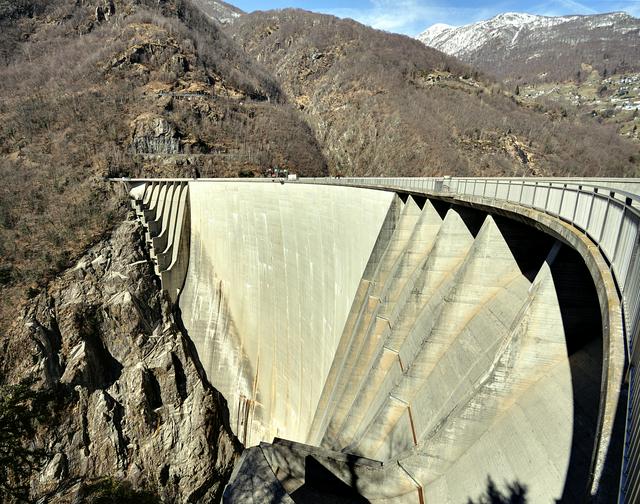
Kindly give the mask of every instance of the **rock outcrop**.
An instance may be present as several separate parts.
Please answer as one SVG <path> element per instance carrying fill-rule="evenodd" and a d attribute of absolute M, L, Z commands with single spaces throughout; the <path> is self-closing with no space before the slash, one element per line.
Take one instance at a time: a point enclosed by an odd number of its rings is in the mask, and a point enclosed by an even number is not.
<path fill-rule="evenodd" d="M 144 248 L 143 234 L 138 224 L 127 220 L 115 230 L 110 239 L 95 246 L 72 268 L 31 301 L 15 324 L 10 344 L 3 356 L 4 382 L 12 383 L 31 375 L 40 387 L 61 389 L 66 399 L 54 418 L 39 427 L 35 443 L 46 451 L 48 459 L 39 472 L 31 477 L 31 496 L 44 502 L 81 502 L 87 485 L 104 477 L 127 481 L 133 487 L 153 493 L 163 502 L 215 502 L 219 499 L 241 446 L 228 427 L 228 412 L 225 400 L 207 381 L 192 343 L 181 331 L 168 303 L 161 295 Z"/>
<path fill-rule="evenodd" d="M 180 140 L 174 126 L 165 118 L 148 114 L 144 114 L 135 120 L 133 128 L 134 131 L 132 144 L 133 152 L 141 154 L 177 154 L 181 152 Z"/>

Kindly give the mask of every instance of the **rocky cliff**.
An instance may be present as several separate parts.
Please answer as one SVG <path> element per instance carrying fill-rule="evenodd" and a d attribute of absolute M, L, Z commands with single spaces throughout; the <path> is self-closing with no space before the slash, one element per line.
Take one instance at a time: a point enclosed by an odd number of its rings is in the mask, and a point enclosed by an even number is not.
<path fill-rule="evenodd" d="M 225 400 L 208 382 L 190 340 L 181 331 L 168 302 L 161 297 L 144 245 L 143 233 L 137 223 L 127 220 L 114 231 L 110 238 L 96 245 L 76 264 L 31 301 L 13 326 L 11 336 L 0 357 L 3 382 L 15 382 L 32 377 L 40 390 L 55 390 L 63 399 L 51 408 L 49 417 L 38 423 L 32 446 L 45 451 L 44 464 L 35 467 L 30 479 L 30 497 L 44 502 L 84 502 L 96 482 L 106 477 L 129 482 L 133 488 L 144 489 L 159 502 L 213 502 L 218 501 L 241 446 L 228 428 L 228 412 Z"/>

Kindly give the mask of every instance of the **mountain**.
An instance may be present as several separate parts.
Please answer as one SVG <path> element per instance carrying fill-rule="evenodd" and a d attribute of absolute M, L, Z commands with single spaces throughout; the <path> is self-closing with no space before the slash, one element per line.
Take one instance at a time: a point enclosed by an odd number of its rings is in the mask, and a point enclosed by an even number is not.
<path fill-rule="evenodd" d="M 0 62 L 0 202 L 0 290 L 5 300 L 0 306 L 0 333 L 14 319 L 12 310 L 75 260 L 90 244 L 101 238 L 122 215 L 121 199 L 110 191 L 103 178 L 121 175 L 162 176 L 251 176 L 275 165 L 306 175 L 323 176 L 328 170 L 317 140 L 297 108 L 287 103 L 275 78 L 243 52 L 221 29 L 188 1 L 101 1 L 81 5 L 74 0 L 25 0 L 0 6 Z"/>
<path fill-rule="evenodd" d="M 458 61 L 407 37 L 374 30 L 353 21 L 297 10 L 247 13 L 226 29 L 244 50 L 276 77 L 288 101 L 297 104 L 314 132 L 331 170 L 347 175 L 425 176 L 446 174 L 475 176 L 504 175 L 586 175 L 607 174 L 632 175 L 638 168 L 635 145 L 610 135 L 607 129 L 563 118 L 557 111 L 518 105 L 512 93 Z"/>
<path fill-rule="evenodd" d="M 567 117 L 552 108 L 521 104 L 508 89 L 452 57 L 408 37 L 376 31 L 352 21 L 295 10 L 233 15 L 219 2 L 176 0 L 0 0 L 0 319 L 0 418 L 8 418 L 9 447 L 25 458 L 6 456 L 9 465 L 0 467 L 0 502 L 155 502 L 141 493 L 151 492 L 164 502 L 217 502 L 241 448 L 231 432 L 224 400 L 209 384 L 193 347 L 153 277 L 142 230 L 132 219 L 122 187 L 108 184 L 108 176 L 194 177 L 255 176 L 276 165 L 306 176 L 326 176 L 329 172 L 358 175 L 638 175 L 637 147 L 606 128 Z M 46 422 L 36 410 L 46 409 Z"/>
<path fill-rule="evenodd" d="M 193 3 L 208 17 L 217 21 L 224 25 L 232 22 L 244 13 L 242 10 L 228 3 L 218 0 L 193 0 Z"/>
<path fill-rule="evenodd" d="M 519 13 L 504 13 L 491 19 L 459 27 L 436 24 L 416 37 L 425 44 L 452 55 L 482 71 L 500 78 L 518 82 L 579 80 L 584 72 L 594 69 L 601 74 L 619 72 L 640 71 L 640 20 L 622 12 L 605 14 L 550 17 Z"/>

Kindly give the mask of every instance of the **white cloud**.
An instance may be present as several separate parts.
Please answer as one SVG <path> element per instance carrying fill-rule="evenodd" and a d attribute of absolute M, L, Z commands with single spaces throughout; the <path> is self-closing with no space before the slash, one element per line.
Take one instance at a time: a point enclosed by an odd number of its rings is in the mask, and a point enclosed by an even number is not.
<path fill-rule="evenodd" d="M 569 11 L 573 11 L 574 13 L 585 14 L 596 14 L 598 11 L 588 6 L 583 3 L 573 0 L 560 0 L 558 3 L 565 9 Z"/>
<path fill-rule="evenodd" d="M 499 13 L 513 11 L 552 16 L 572 14 L 594 14 L 600 12 L 623 11 L 640 18 L 640 0 L 600 0 L 596 2 L 592 0 L 544 0 L 534 4 L 524 3 L 520 0 L 503 0 L 490 4 L 482 0 L 478 1 L 475 7 L 448 7 L 449 0 L 369 0 L 369 5 L 365 7 L 353 8 L 348 7 L 320 10 L 322 12 L 340 17 L 347 17 L 378 29 L 415 36 L 433 24 L 442 23 L 458 26 L 488 19 Z"/>
<path fill-rule="evenodd" d="M 574 0 L 554 0 L 539 4 L 533 7 L 532 12 L 537 14 L 553 16 L 559 15 L 578 14 L 591 14 L 613 12 L 624 11 L 635 17 L 640 17 L 640 0 L 628 0 L 624 1 L 608 0 L 604 0 L 585 2 L 581 2 Z"/>
<path fill-rule="evenodd" d="M 640 18 L 640 1 L 627 1 L 629 2 L 616 3 L 610 5 L 609 11 L 623 11 L 635 17 Z M 609 7 L 609 4 L 606 5 Z"/>
<path fill-rule="evenodd" d="M 417 34 L 436 22 L 442 22 L 453 25 L 459 25 L 477 21 L 491 16 L 498 12 L 495 7 L 490 9 L 484 7 L 472 8 L 454 8 L 437 5 L 431 2 L 416 0 L 371 0 L 369 8 L 340 8 L 323 11 L 341 17 L 348 17 L 377 29 L 413 35 Z"/>

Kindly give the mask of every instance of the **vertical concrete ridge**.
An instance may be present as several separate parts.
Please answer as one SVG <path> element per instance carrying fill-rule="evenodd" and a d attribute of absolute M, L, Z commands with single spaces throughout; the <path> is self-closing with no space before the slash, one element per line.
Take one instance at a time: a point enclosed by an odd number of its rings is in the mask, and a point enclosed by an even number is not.
<path fill-rule="evenodd" d="M 151 208 L 155 208 L 157 202 L 158 196 L 160 190 L 165 183 L 155 182 L 150 184 L 149 191 L 145 196 L 146 200 L 143 200 L 142 217 L 143 221 L 146 221 L 146 215 L 151 215 Z"/>
<path fill-rule="evenodd" d="M 171 299 L 176 301 L 184 282 L 189 256 L 190 233 L 186 226 L 189 222 L 188 209 L 188 187 L 186 182 L 178 181 L 171 182 L 147 183 L 131 189 L 132 206 L 145 228 L 145 237 L 149 245 L 149 253 L 154 266 L 155 273 L 160 277 L 163 288 L 168 292 Z"/>
<path fill-rule="evenodd" d="M 164 250 L 158 254 L 158 265 L 160 270 L 169 270 L 175 267 L 178 260 L 178 253 L 180 249 L 181 238 L 189 234 L 187 230 L 184 228 L 185 214 L 188 210 L 187 195 L 188 197 L 188 188 L 186 184 L 180 186 L 179 191 L 175 191 L 174 200 L 170 212 L 170 217 L 171 221 L 167 231 L 167 240 Z M 184 257 L 188 258 L 188 254 Z"/>
<path fill-rule="evenodd" d="M 161 218 L 161 210 L 164 204 L 168 189 L 173 187 L 173 184 L 165 183 L 160 183 L 153 197 L 152 195 L 150 204 L 148 208 L 144 213 L 144 220 L 147 227 L 146 239 L 149 243 L 152 237 L 156 236 L 158 231 L 158 225 L 157 221 Z"/>
<path fill-rule="evenodd" d="M 360 383 L 365 376 L 370 365 L 370 360 L 379 340 L 383 329 L 388 326 L 388 322 L 376 316 L 381 306 L 380 297 L 385 293 L 392 278 L 390 274 L 412 235 L 416 224 L 420 216 L 420 209 L 412 198 L 408 198 L 405 204 L 384 252 L 381 256 L 377 257 L 378 265 L 371 279 L 372 287 L 367 306 L 351 339 L 351 344 L 348 351 L 350 358 L 346 359 L 340 376 L 341 383 L 337 385 L 334 406 L 331 412 L 332 418 L 327 427 L 323 444 L 342 447 L 343 425 L 346 414 L 351 407 Z M 354 306 L 354 311 L 361 311 Z"/>
<path fill-rule="evenodd" d="M 410 196 L 405 207 L 405 218 L 401 219 L 393 239 L 394 247 L 386 254 L 381 266 L 382 274 L 376 278 L 376 292 L 381 300 L 376 306 L 377 309 L 368 328 L 366 343 L 361 350 L 355 353 L 356 364 L 352 373 L 348 380 L 349 385 L 346 389 L 342 401 L 346 415 L 334 414 L 334 418 L 338 423 L 334 429 L 336 439 L 332 442 L 338 446 L 347 446 L 359 424 L 358 418 L 365 413 L 367 407 L 362 407 L 364 399 L 361 389 L 369 383 L 371 370 L 379 360 L 385 342 L 391 330 L 390 322 L 384 315 L 384 311 L 388 304 L 389 290 L 401 290 L 397 285 L 405 286 L 406 279 L 415 269 L 419 261 L 426 255 L 433 245 L 434 239 L 443 221 L 428 201 L 422 211 Z M 355 406 L 358 396 L 360 400 Z"/>
<path fill-rule="evenodd" d="M 441 358 L 437 360 L 433 369 L 427 377 L 414 376 L 409 372 L 394 394 L 410 404 L 414 413 L 414 424 L 415 434 L 418 444 L 422 443 L 424 436 L 438 425 L 442 418 L 447 418 L 456 405 L 475 394 L 475 388 L 468 385 L 477 383 L 486 372 L 492 366 L 499 348 L 508 345 L 511 326 L 521 312 L 527 296 L 527 292 L 530 284 L 523 277 L 514 277 L 489 300 L 482 306 L 478 308 L 478 312 L 456 336 L 449 346 L 449 351 Z M 442 387 L 443 378 L 447 380 L 447 388 Z M 411 393 L 412 386 L 418 389 Z"/>
<path fill-rule="evenodd" d="M 170 210 L 176 190 L 179 190 L 179 184 L 173 183 L 168 183 L 164 185 L 164 192 L 161 192 L 156 209 L 154 211 L 154 217 L 148 224 L 149 236 L 156 250 L 162 250 L 164 246 L 159 243 L 156 245 L 156 241 L 162 234 L 168 225 Z"/>
<path fill-rule="evenodd" d="M 178 223 L 178 218 L 180 211 L 180 205 L 183 199 L 182 196 L 184 191 L 186 191 L 186 187 L 182 184 L 177 187 L 174 190 L 171 201 L 166 213 L 167 215 L 167 222 L 163 224 L 163 228 L 162 232 L 157 239 L 159 243 L 157 247 L 161 254 L 167 254 L 170 250 L 174 242 L 175 233 Z"/>
<path fill-rule="evenodd" d="M 173 231 L 175 226 L 175 216 L 177 216 L 177 209 L 180 199 L 180 194 L 182 190 L 182 184 L 172 184 L 167 191 L 166 200 L 163 206 L 159 211 L 160 218 L 158 220 L 157 233 L 152 233 L 152 243 L 155 250 L 159 253 L 163 253 L 169 245 L 170 241 L 169 237 L 173 235 Z"/>
<path fill-rule="evenodd" d="M 335 357 L 325 383 L 321 397 L 318 404 L 310 430 L 307 436 L 307 441 L 315 445 L 319 445 L 326 429 L 326 425 L 329 420 L 329 410 L 328 406 L 332 400 L 335 391 L 337 378 L 344 367 L 345 363 L 349 356 L 349 349 L 352 343 L 352 336 L 357 326 L 363 317 L 368 305 L 365 301 L 369 298 L 369 292 L 371 288 L 371 282 L 367 280 L 361 280 L 356 293 L 353 304 L 344 328 L 343 333 L 337 348 Z"/>
<path fill-rule="evenodd" d="M 393 272 L 397 262 L 403 253 L 414 232 L 421 215 L 421 211 L 419 207 L 410 196 L 404 205 L 403 209 L 392 236 L 383 256 L 380 261 L 373 279 L 374 285 L 372 295 L 381 298 L 385 294 L 388 287 L 388 283 Z"/>
<path fill-rule="evenodd" d="M 177 224 L 170 250 L 170 261 L 168 265 L 165 269 L 160 271 L 161 281 L 163 288 L 169 293 L 170 299 L 176 302 L 183 288 L 186 277 L 189 262 L 190 238 L 191 233 L 190 230 L 189 191 L 188 185 L 184 185 L 177 217 Z M 169 261 L 169 252 L 168 250 L 166 260 Z"/>
<path fill-rule="evenodd" d="M 135 188 L 130 192 L 130 196 L 132 199 L 135 208 L 139 208 L 143 205 L 147 205 L 155 182 L 147 182 L 142 184 L 142 187 L 144 187 L 142 197 L 140 197 L 139 188 L 136 192 Z"/>
<path fill-rule="evenodd" d="M 343 409 L 333 415 L 335 426 L 333 432 L 329 429 L 328 433 L 333 436 L 332 444 L 343 447 L 348 446 L 359 423 L 354 417 L 365 413 L 367 406 L 359 410 L 356 404 L 357 399 L 361 396 L 360 392 L 365 385 L 369 376 L 369 372 L 377 360 L 390 331 L 389 321 L 380 317 L 376 317 L 376 322 L 370 330 L 370 334 L 367 338 L 367 343 L 358 354 L 354 357 L 357 361 L 350 379 L 350 385 L 343 396 Z"/>
<path fill-rule="evenodd" d="M 398 365 L 398 354 L 384 347 L 391 330 L 388 312 L 392 312 L 396 306 L 396 302 L 407 282 L 415 274 L 419 265 L 423 263 L 435 243 L 435 239 L 442 224 L 442 219 L 430 202 L 426 201 L 408 241 L 389 274 L 390 279 L 382 296 L 382 301 L 379 308 L 378 320 L 375 327 L 376 332 L 374 337 L 375 345 L 370 345 L 367 366 L 363 378 L 356 383 L 352 384 L 353 394 L 352 405 L 347 416 L 340 427 L 340 443 L 346 447 L 351 441 L 363 418 L 369 411 L 368 407 L 373 401 L 380 385 L 382 377 L 381 368 L 387 370 L 393 364 Z"/>
<path fill-rule="evenodd" d="M 419 427 L 423 422 L 420 417 L 427 407 L 415 399 L 424 387 L 433 388 L 432 393 L 424 395 L 441 406 L 437 407 L 432 403 L 428 405 L 429 418 L 438 418 L 437 409 L 446 409 L 446 400 L 456 396 L 456 387 L 461 385 L 456 381 L 457 375 L 470 370 L 453 358 L 463 360 L 466 353 L 470 362 L 476 361 L 481 344 L 476 341 L 474 325 L 488 330 L 491 337 L 505 336 L 507 330 L 493 313 L 507 307 L 517 309 L 517 298 L 514 294 L 526 292 L 529 283 L 519 277 L 510 276 L 504 279 L 504 284 L 490 296 L 483 299 L 472 316 L 458 332 L 446 334 L 442 329 L 448 320 L 442 309 L 442 297 L 431 299 L 431 312 L 423 312 L 424 320 L 413 328 L 405 345 L 397 355 L 397 360 L 387 360 L 390 367 L 386 376 L 373 382 L 379 386 L 377 398 L 369 412 L 368 423 L 359 427 L 358 434 L 350 446 L 354 453 L 364 454 L 386 460 L 417 444 Z M 384 444 L 384 439 L 394 439 L 393 444 Z M 406 348 L 409 344 L 416 349 L 410 351 Z M 398 401 L 407 406 L 398 408 Z M 380 451 L 390 448 L 390 452 Z M 413 409 L 410 414 L 407 407 Z"/>
<path fill-rule="evenodd" d="M 326 434 L 331 417 L 334 413 L 335 407 L 347 384 L 346 377 L 349 373 L 352 365 L 350 360 L 362 343 L 363 332 L 370 322 L 372 314 L 376 311 L 379 300 L 372 295 L 375 285 L 376 275 L 393 239 L 394 234 L 399 222 L 404 214 L 405 206 L 401 199 L 395 196 L 390 206 L 381 229 L 371 253 L 350 310 L 328 375 L 307 437 L 308 441 L 319 445 Z"/>
<path fill-rule="evenodd" d="M 397 350 L 401 357 L 406 371 L 411 368 L 413 360 L 427 340 L 427 335 L 438 332 L 436 341 L 440 344 L 447 340 L 443 335 L 456 336 L 476 314 L 478 310 L 494 297 L 499 290 L 519 274 L 519 269 L 503 237 L 491 217 L 487 218 L 477 237 L 462 260 L 455 263 L 455 270 L 447 272 L 445 278 L 438 283 L 435 290 L 422 290 L 419 299 L 419 304 L 414 304 L 415 310 L 403 325 L 398 324 L 398 330 L 389 341 L 389 347 Z"/>
<path fill-rule="evenodd" d="M 395 194 L 379 234 L 377 238 L 368 261 L 362 279 L 372 281 L 378 270 L 385 253 L 392 243 L 393 237 L 399 222 L 403 215 L 405 206 L 404 202 Z"/>
<path fill-rule="evenodd" d="M 571 450 L 571 431 L 564 428 L 572 423 L 572 401 L 571 378 L 563 335 L 562 320 L 550 270 L 545 262 L 536 279 L 530 295 L 512 329 L 509 339 L 501 342 L 491 364 L 473 384 L 473 390 L 443 418 L 442 422 L 423 435 L 419 453 L 402 459 L 424 485 L 427 497 L 436 502 L 459 501 L 484 491 L 487 475 L 473 471 L 473 466 L 482 465 L 489 452 L 491 457 L 490 475 L 495 479 L 498 474 L 508 482 L 527 482 L 527 499 L 533 502 L 548 502 L 561 497 Z M 465 477 L 464 493 L 456 489 L 455 480 Z M 437 483 L 438 478 L 447 481 Z"/>
<path fill-rule="evenodd" d="M 436 236 L 434 244 L 421 267 L 416 272 L 412 279 L 406 283 L 396 305 L 390 320 L 393 332 L 387 344 L 390 349 L 399 350 L 406 333 L 415 322 L 416 318 L 426 303 L 432 296 L 447 280 L 452 278 L 466 256 L 474 241 L 473 236 L 456 210 L 449 209 Z"/>
<path fill-rule="evenodd" d="M 455 352 L 448 353 L 462 331 L 480 314 L 499 292 L 521 274 L 518 267 L 500 231 L 491 217 L 487 217 L 467 255 L 451 281 L 446 284 L 447 289 L 436 292 L 432 298 L 428 299 L 417 317 L 398 351 L 403 367 L 402 378 L 393 384 L 387 382 L 385 389 L 395 398 L 410 404 L 418 390 L 440 364 L 445 363 Z M 415 419 L 411 418 L 411 413 L 404 411 L 393 402 L 388 402 L 378 412 L 364 436 L 357 444 L 357 452 L 386 460 L 393 456 L 393 452 L 385 451 L 388 447 L 394 451 L 406 449 L 415 443 Z M 393 436 L 394 442 L 390 447 L 383 441 Z M 452 383 L 445 386 L 447 391 L 455 380 L 450 376 Z M 441 381 L 433 379 L 433 383 L 444 385 Z M 525 291 L 529 284 L 525 281 Z M 487 262 L 492 261 L 491 268 Z"/>
<path fill-rule="evenodd" d="M 408 282 L 418 275 L 417 268 L 425 262 L 434 245 L 443 220 L 428 199 L 424 205 L 405 250 L 394 267 L 393 274 L 394 282 L 382 298 L 384 305 L 381 312 L 382 316 L 390 320 L 394 319 L 396 315 L 395 310 L 396 306 L 401 305 L 398 301 Z"/>
<path fill-rule="evenodd" d="M 430 297 L 429 289 L 424 287 L 429 281 L 426 277 L 431 275 L 439 277 L 430 281 L 432 288 L 437 287 L 437 281 L 459 266 L 473 242 L 473 237 L 456 210 L 449 210 L 437 231 L 435 241 L 419 272 L 416 280 L 405 286 L 406 295 L 402 297 L 401 317 L 405 324 L 395 324 L 391 321 L 390 334 L 385 334 L 380 343 L 378 353 L 367 376 L 367 391 L 362 394 L 362 401 L 368 398 L 366 409 L 357 415 L 367 419 L 359 421 L 360 429 L 366 428 L 361 424 L 368 425 L 369 417 L 374 414 L 392 388 L 398 374 L 402 372 L 400 358 L 393 344 L 403 340 L 407 331 L 411 328 L 423 305 Z M 435 217 L 433 213 L 437 214 L 431 205 L 426 207 L 427 215 Z"/>

